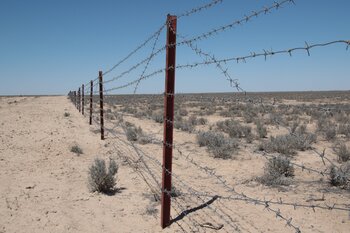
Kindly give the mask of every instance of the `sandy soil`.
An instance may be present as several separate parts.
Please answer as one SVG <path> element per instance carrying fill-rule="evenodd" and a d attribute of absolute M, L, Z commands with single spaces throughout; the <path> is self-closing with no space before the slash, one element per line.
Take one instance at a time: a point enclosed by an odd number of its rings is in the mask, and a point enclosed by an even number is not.
<path fill-rule="evenodd" d="M 286 226 L 286 221 L 275 216 L 274 210 L 287 219 L 293 218 L 292 224 L 300 228 L 301 232 L 350 232 L 350 213 L 345 211 L 315 209 L 278 205 L 272 205 L 267 208 L 250 202 L 219 199 L 192 194 L 196 191 L 216 195 L 229 196 L 233 193 L 219 183 L 216 177 L 207 174 L 189 162 L 188 158 L 194 159 L 198 164 L 215 170 L 217 176 L 227 180 L 227 186 L 234 187 L 236 191 L 263 200 L 282 200 L 287 202 L 311 205 L 331 205 L 337 202 L 337 206 L 349 208 L 350 193 L 331 186 L 320 175 L 297 170 L 295 180 L 291 186 L 282 188 L 271 188 L 256 182 L 255 178 L 263 173 L 264 159 L 253 154 L 253 145 L 240 148 L 235 160 L 220 160 L 210 157 L 205 149 L 197 147 L 194 135 L 175 130 L 175 143 L 181 145 L 182 153 L 174 151 L 174 186 L 184 194 L 172 200 L 172 217 L 177 220 L 171 226 L 163 231 L 160 226 L 159 214 L 160 204 L 153 199 L 162 172 L 158 165 L 162 153 L 161 146 L 156 144 L 138 145 L 150 158 L 143 156 L 136 162 L 139 155 L 129 146 L 116 138 L 125 139 L 121 129 L 113 129 L 112 133 L 107 133 L 106 141 L 101 141 L 96 126 L 89 126 L 87 118 L 82 116 L 66 97 L 1 97 L 0 104 L 0 232 L 184 232 L 295 232 L 294 228 Z M 107 159 L 112 156 L 118 161 L 119 167 L 117 187 L 121 190 L 114 195 L 106 195 L 88 192 L 87 183 L 88 168 L 96 157 Z M 130 117 L 125 119 L 141 127 L 144 131 L 160 137 L 161 125 L 149 120 L 141 120 Z M 322 168 L 322 161 L 309 150 L 296 157 L 294 161 L 317 168 Z M 84 153 L 79 156 L 69 151 L 73 145 L 79 145 Z M 320 150 L 328 144 L 324 142 L 315 147 Z M 149 174 L 144 164 L 137 165 L 140 160 L 148 166 Z M 188 215 L 180 215 L 185 209 Z M 64 116 L 64 112 L 71 113 L 68 117 Z M 107 128 L 114 127 L 107 124 Z M 151 174 L 155 176 L 155 183 Z"/>

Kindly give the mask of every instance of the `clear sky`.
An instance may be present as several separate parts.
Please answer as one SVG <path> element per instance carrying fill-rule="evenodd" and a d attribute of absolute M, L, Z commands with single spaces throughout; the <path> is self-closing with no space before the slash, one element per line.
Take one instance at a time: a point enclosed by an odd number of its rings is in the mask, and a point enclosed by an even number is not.
<path fill-rule="evenodd" d="M 107 70 L 119 61 L 151 35 L 164 24 L 167 13 L 178 14 L 212 0 L 107 0 L 102 1 L 84 0 L 0 0 L 0 95 L 35 94 L 65 94 L 92 79 L 96 78 L 99 70 Z M 197 43 L 198 47 L 218 58 L 223 58 L 247 55 L 251 52 L 260 52 L 264 49 L 278 50 L 304 46 L 306 40 L 309 44 L 340 40 L 350 40 L 350 0 L 295 0 L 296 5 L 287 3 L 280 9 L 253 19 L 249 22 L 213 36 Z M 328 47 L 312 49 L 310 57 L 306 52 L 296 52 L 290 57 L 286 55 L 276 55 L 268 59 L 256 58 L 243 63 L 230 62 L 226 64 L 229 74 L 238 80 L 245 91 L 291 91 L 314 90 L 350 90 L 350 48 L 346 52 L 346 45 L 332 45 Z M 271 0 L 223 0 L 223 2 L 211 8 L 178 20 L 178 33 L 188 38 L 230 23 L 266 6 L 273 4 Z M 219 70 L 214 65 L 176 71 L 176 92 L 210 92 L 233 91 Z M 149 44 L 112 72 L 105 76 L 105 80 L 113 78 L 149 55 L 154 41 Z M 138 88 L 138 93 L 162 93 L 164 88 L 164 73 L 143 81 Z M 176 64 L 184 64 L 204 61 L 187 46 L 178 46 Z M 106 89 L 121 85 L 140 77 L 144 65 L 117 81 L 109 83 Z M 165 67 L 165 53 L 163 52 L 152 60 L 145 74 Z M 166 33 L 163 29 L 160 35 L 156 48 L 164 46 Z M 135 88 L 131 87 L 113 93 L 132 93 Z"/>

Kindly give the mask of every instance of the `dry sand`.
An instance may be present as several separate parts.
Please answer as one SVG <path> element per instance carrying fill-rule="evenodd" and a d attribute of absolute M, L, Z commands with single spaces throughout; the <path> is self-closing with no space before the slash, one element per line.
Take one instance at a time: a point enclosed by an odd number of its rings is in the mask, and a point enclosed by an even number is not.
<path fill-rule="evenodd" d="M 160 226 L 158 202 L 154 202 L 150 188 L 135 169 L 127 164 L 123 156 L 127 156 L 130 151 L 115 139 L 108 138 L 104 141 L 100 140 L 95 126 L 89 126 L 87 119 L 80 114 L 66 97 L 1 97 L 0 105 L 0 232 L 171 232 L 193 231 L 206 232 L 294 232 L 293 228 L 286 226 L 286 221 L 276 218 L 276 214 L 261 206 L 241 201 L 230 201 L 218 199 L 207 207 L 200 208 L 172 224 L 169 228 L 162 230 Z M 349 208 L 350 193 L 336 188 L 331 188 L 327 182 L 318 175 L 296 170 L 295 183 L 286 188 L 273 188 L 264 186 L 253 180 L 263 172 L 264 159 L 252 154 L 253 147 L 241 148 L 236 160 L 219 160 L 211 158 L 205 149 L 196 146 L 194 135 L 175 130 L 176 143 L 181 144 L 185 152 L 202 165 L 216 169 L 217 175 L 227 180 L 229 186 L 234 186 L 236 191 L 261 199 L 276 200 L 281 197 L 283 201 L 321 205 L 337 203 L 341 206 Z M 184 185 L 189 185 L 196 190 L 209 192 L 215 195 L 227 195 L 231 194 L 212 177 L 208 176 L 179 155 L 175 153 L 174 170 L 179 181 L 173 180 L 180 191 L 184 192 L 183 196 L 173 200 L 172 218 L 176 218 L 179 212 L 197 207 L 211 199 L 204 197 L 198 198 L 186 197 L 185 193 L 192 191 Z M 280 210 L 282 215 L 288 219 L 293 218 L 292 223 L 300 228 L 301 232 L 350 232 L 350 213 L 343 211 L 300 208 L 295 209 L 291 206 L 270 205 L 275 210 Z M 96 157 L 107 158 L 112 157 L 117 159 L 119 165 L 118 186 L 121 190 L 112 196 L 89 192 L 87 185 L 88 168 Z M 297 156 L 296 161 L 318 168 L 322 168 L 322 162 L 310 150 Z M 130 117 L 129 121 L 141 126 L 146 132 L 160 133 L 161 125 L 147 120 L 140 120 Z M 160 145 L 147 144 L 139 146 L 160 162 L 161 150 Z M 79 156 L 69 151 L 73 145 L 79 145 L 84 153 Z M 155 165 L 149 166 L 159 180 L 160 170 Z M 307 202 L 308 199 L 320 199 L 324 193 L 324 200 Z M 321 150 L 326 145 L 320 144 L 316 147 Z M 219 230 L 211 229 L 219 226 L 224 226 Z M 71 113 L 68 117 L 63 116 L 65 112 Z M 150 214 L 150 210 L 154 210 L 154 214 Z M 119 154 L 124 151 L 124 155 Z"/>

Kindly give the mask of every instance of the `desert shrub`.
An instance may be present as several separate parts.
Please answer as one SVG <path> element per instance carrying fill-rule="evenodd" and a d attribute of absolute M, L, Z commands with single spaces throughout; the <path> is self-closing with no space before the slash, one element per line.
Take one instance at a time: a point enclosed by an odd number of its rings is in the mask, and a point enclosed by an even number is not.
<path fill-rule="evenodd" d="M 270 137 L 270 141 L 265 144 L 261 145 L 261 149 L 270 152 L 275 152 L 280 153 L 286 155 L 291 155 L 295 154 L 296 150 L 300 150 L 303 151 L 311 148 L 311 144 L 315 142 L 316 142 L 316 134 L 307 133 L 305 134 L 299 134 L 289 135 L 291 134 L 283 135 L 279 135 L 275 137 Z"/>
<path fill-rule="evenodd" d="M 267 123 L 273 125 L 280 125 L 280 124 L 284 125 L 285 123 L 285 122 L 282 115 L 275 113 L 270 113 L 268 118 L 266 122 Z"/>
<path fill-rule="evenodd" d="M 134 116 L 137 118 L 142 118 L 147 117 L 147 112 L 145 111 L 138 111 Z"/>
<path fill-rule="evenodd" d="M 141 127 L 137 127 L 133 124 L 128 122 L 126 122 L 126 132 L 127 140 L 130 141 L 138 141 L 138 140 L 142 135 L 143 137 L 143 132 Z"/>
<path fill-rule="evenodd" d="M 73 145 L 75 146 L 72 146 L 70 151 L 77 154 L 78 155 L 79 155 L 83 154 L 83 150 L 77 145 Z"/>
<path fill-rule="evenodd" d="M 198 124 L 198 118 L 195 116 L 193 115 L 188 118 L 188 122 L 192 125 L 194 125 L 194 126 Z"/>
<path fill-rule="evenodd" d="M 207 116 L 215 114 L 216 110 L 215 107 L 208 107 L 210 108 L 206 108 L 206 109 L 203 114 L 203 115 L 207 115 Z"/>
<path fill-rule="evenodd" d="M 188 111 L 187 110 L 182 108 L 183 109 L 179 109 L 178 114 L 179 112 L 179 115 L 183 116 L 187 116 L 188 115 Z"/>
<path fill-rule="evenodd" d="M 311 144 L 316 142 L 317 138 L 316 134 L 310 133 L 306 133 L 302 134 L 298 132 L 297 133 L 293 135 L 294 140 L 292 140 L 293 146 L 294 144 L 295 149 L 302 151 L 304 151 L 310 149 L 311 149 Z"/>
<path fill-rule="evenodd" d="M 231 112 L 227 110 L 224 110 L 220 112 L 220 116 L 227 117 L 231 117 L 232 115 L 232 113 Z"/>
<path fill-rule="evenodd" d="M 252 137 L 251 127 L 249 126 L 243 126 L 238 122 L 233 120 L 233 119 L 229 119 L 231 120 L 228 120 L 217 122 L 217 125 L 218 129 L 226 133 L 232 138 L 244 138 L 251 139 Z"/>
<path fill-rule="evenodd" d="M 126 132 L 127 140 L 130 141 L 137 141 L 138 137 L 137 129 L 134 127 L 128 127 L 127 129 L 126 127 Z"/>
<path fill-rule="evenodd" d="M 301 122 L 296 121 L 292 121 L 290 124 L 290 129 L 292 133 L 295 133 L 300 123 Z"/>
<path fill-rule="evenodd" d="M 134 108 L 129 106 L 126 106 L 120 110 L 123 112 L 125 112 L 131 114 L 136 114 L 137 113 L 137 109 Z"/>
<path fill-rule="evenodd" d="M 197 141 L 200 147 L 201 146 L 207 146 L 208 150 L 214 155 L 214 158 L 218 158 L 227 159 L 232 157 L 232 153 L 236 151 L 238 147 L 238 143 L 230 138 L 226 138 L 222 133 L 208 131 L 206 132 L 200 132 L 197 136 Z"/>
<path fill-rule="evenodd" d="M 339 134 L 343 134 L 347 137 L 350 138 L 350 124 L 340 124 L 338 127 L 338 132 Z"/>
<path fill-rule="evenodd" d="M 339 113 L 337 113 L 334 118 L 335 118 L 335 121 L 341 124 L 348 124 L 350 123 L 350 119 L 349 115 L 345 114 L 347 113 L 341 112 Z"/>
<path fill-rule="evenodd" d="M 267 135 L 267 131 L 266 127 L 263 126 L 260 121 L 256 121 L 257 132 L 260 139 L 261 138 L 265 138 Z"/>
<path fill-rule="evenodd" d="M 90 166 L 88 174 L 88 182 L 90 191 L 93 192 L 97 191 L 98 192 L 107 193 L 107 194 L 112 192 L 115 190 L 116 182 L 115 175 L 116 175 L 118 171 L 118 167 L 115 161 L 116 160 L 110 159 L 108 169 L 106 168 L 106 164 L 104 160 L 102 159 L 97 158 L 93 161 L 95 162 Z"/>
<path fill-rule="evenodd" d="M 197 120 L 199 125 L 206 125 L 208 121 L 208 120 L 202 117 L 199 117 L 201 118 L 197 118 L 199 119 Z"/>
<path fill-rule="evenodd" d="M 146 209 L 145 213 L 148 215 L 156 215 L 158 213 L 158 209 L 153 205 L 150 205 L 146 207 Z"/>
<path fill-rule="evenodd" d="M 163 117 L 164 117 L 162 113 L 153 113 L 151 118 L 156 122 L 159 123 L 163 123 L 163 119 L 164 121 Z"/>
<path fill-rule="evenodd" d="M 152 139 L 151 138 L 146 136 L 142 134 L 143 135 L 139 135 L 137 140 L 140 144 L 144 145 L 145 144 L 152 143 Z"/>
<path fill-rule="evenodd" d="M 244 112 L 243 115 L 244 118 L 246 123 L 252 123 L 254 120 L 256 116 L 250 112 Z"/>
<path fill-rule="evenodd" d="M 324 136 L 326 140 L 331 140 L 335 138 L 337 133 L 337 127 L 335 123 L 333 123 L 327 118 L 323 116 L 324 117 L 319 118 L 317 124 L 317 131 L 322 133 Z"/>
<path fill-rule="evenodd" d="M 246 123 L 251 123 L 256 119 L 257 115 L 257 113 L 255 111 L 254 107 L 250 105 L 247 105 L 245 111 L 243 113 L 243 118 L 244 118 Z"/>
<path fill-rule="evenodd" d="M 282 156 L 278 156 L 280 157 L 275 157 L 271 158 L 266 162 L 264 170 L 264 175 L 258 179 L 261 182 L 266 185 L 289 185 L 292 177 L 294 176 L 294 169 L 290 162 L 289 158 Z"/>
<path fill-rule="evenodd" d="M 335 138 L 337 134 L 336 127 L 335 125 L 328 125 L 324 132 L 326 140 L 331 140 Z"/>
<path fill-rule="evenodd" d="M 330 183 L 334 186 L 338 186 L 345 189 L 350 190 L 350 161 L 347 162 L 343 164 L 339 167 L 332 166 L 330 169 L 329 178 Z"/>
<path fill-rule="evenodd" d="M 189 121 L 184 120 L 182 121 L 176 121 L 175 119 L 174 126 L 177 129 L 179 129 L 183 131 L 192 132 L 194 128 L 194 125 Z"/>
<path fill-rule="evenodd" d="M 211 131 L 206 131 L 208 132 L 201 131 L 197 136 L 197 140 L 199 147 L 208 146 L 212 143 L 214 143 L 215 140 L 220 137 L 219 134 Z"/>
<path fill-rule="evenodd" d="M 70 113 L 69 112 L 65 112 L 64 115 L 64 117 L 69 117 L 70 115 Z"/>
<path fill-rule="evenodd" d="M 111 120 L 116 120 L 117 119 L 115 115 L 112 113 L 107 113 L 106 115 L 106 119 Z"/>
<path fill-rule="evenodd" d="M 174 198 L 174 197 L 178 197 L 181 196 L 181 191 L 174 186 L 172 184 L 172 190 L 171 188 L 170 196 Z"/>
<path fill-rule="evenodd" d="M 341 143 L 341 144 L 335 146 L 335 149 L 334 149 L 338 157 L 338 161 L 341 162 L 346 162 L 350 160 L 350 151 L 347 147 L 345 143 Z"/>
<path fill-rule="evenodd" d="M 264 145 L 262 143 L 263 150 L 270 152 L 275 152 L 280 153 L 286 155 L 291 155 L 295 153 L 295 151 L 290 140 L 292 136 L 288 135 L 280 135 L 275 137 L 270 137 L 270 141 L 268 142 Z"/>
<path fill-rule="evenodd" d="M 301 125 L 300 124 L 296 130 L 296 133 L 299 134 L 306 134 L 306 132 L 307 126 L 304 124 Z"/>

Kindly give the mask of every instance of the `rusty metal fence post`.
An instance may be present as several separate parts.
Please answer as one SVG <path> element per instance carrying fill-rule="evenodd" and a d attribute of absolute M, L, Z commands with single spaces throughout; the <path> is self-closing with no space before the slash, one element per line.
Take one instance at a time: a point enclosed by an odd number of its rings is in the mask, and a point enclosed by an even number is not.
<path fill-rule="evenodd" d="M 100 117 L 101 133 L 101 140 L 104 140 L 104 119 L 103 102 L 103 82 L 102 71 L 99 71 L 99 86 L 100 102 Z"/>
<path fill-rule="evenodd" d="M 82 115 L 84 115 L 84 84 L 82 84 Z"/>
<path fill-rule="evenodd" d="M 76 108 L 77 106 L 77 98 L 76 91 L 73 91 L 74 98 L 74 102 Z"/>
<path fill-rule="evenodd" d="M 170 225 L 171 199 L 172 184 L 171 183 L 172 162 L 173 146 L 173 131 L 174 109 L 174 96 L 175 76 L 176 40 L 177 16 L 168 15 L 167 18 L 166 60 L 165 92 L 164 101 L 164 124 L 163 147 L 162 183 L 161 204 L 161 223 L 162 229 Z"/>
<path fill-rule="evenodd" d="M 93 82 L 91 79 L 90 84 L 90 109 L 89 120 L 89 124 L 92 125 L 92 118 L 93 102 Z"/>
<path fill-rule="evenodd" d="M 80 113 L 81 111 L 81 90 L 79 86 L 78 91 L 78 109 Z"/>

